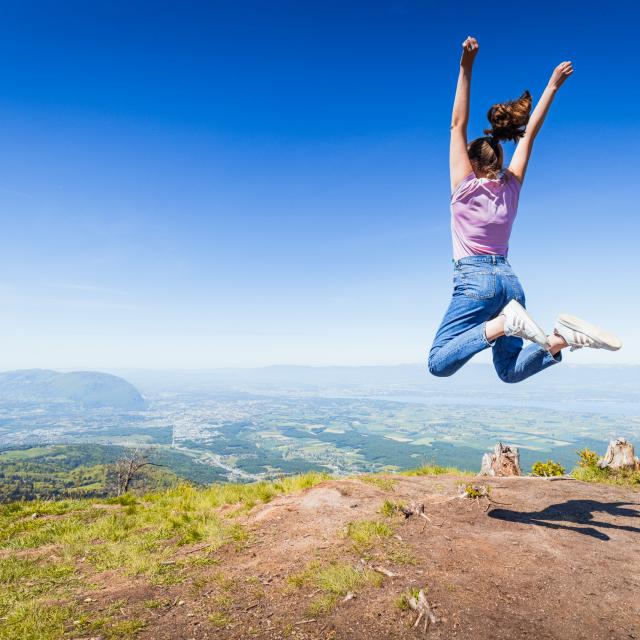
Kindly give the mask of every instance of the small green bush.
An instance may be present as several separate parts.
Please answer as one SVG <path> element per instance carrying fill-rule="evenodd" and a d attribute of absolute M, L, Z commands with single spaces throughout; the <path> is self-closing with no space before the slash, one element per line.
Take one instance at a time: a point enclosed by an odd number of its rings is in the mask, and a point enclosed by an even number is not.
<path fill-rule="evenodd" d="M 537 461 L 532 465 L 532 475 L 545 477 L 556 476 L 561 476 L 565 474 L 565 469 L 560 464 L 550 460 L 546 462 Z"/>
<path fill-rule="evenodd" d="M 488 498 L 490 493 L 490 488 L 486 485 L 475 485 L 472 483 L 468 483 L 465 485 L 459 485 L 459 492 L 461 496 L 471 499 L 478 499 L 486 497 Z"/>
<path fill-rule="evenodd" d="M 587 448 L 578 451 L 579 460 L 578 461 L 578 466 L 582 468 L 596 468 L 599 457 L 597 453 Z"/>

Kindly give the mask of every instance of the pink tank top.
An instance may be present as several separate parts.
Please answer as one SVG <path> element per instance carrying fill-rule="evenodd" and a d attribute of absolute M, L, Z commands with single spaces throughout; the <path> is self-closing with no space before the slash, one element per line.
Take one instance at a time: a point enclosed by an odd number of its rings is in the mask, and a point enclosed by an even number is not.
<path fill-rule="evenodd" d="M 513 174 L 505 171 L 499 179 L 477 178 L 473 172 L 463 179 L 453 192 L 451 198 L 451 224 L 454 260 L 471 255 L 481 255 L 490 254 L 507 256 L 509 240 L 513 223 L 516 216 L 521 184 Z"/>

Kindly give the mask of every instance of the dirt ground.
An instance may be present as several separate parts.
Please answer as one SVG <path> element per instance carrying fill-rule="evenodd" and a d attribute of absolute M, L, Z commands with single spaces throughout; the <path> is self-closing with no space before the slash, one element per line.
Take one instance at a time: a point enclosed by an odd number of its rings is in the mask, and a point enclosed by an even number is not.
<path fill-rule="evenodd" d="M 116 598 L 130 606 L 155 598 L 169 603 L 150 611 L 146 628 L 135 637 L 149 640 L 277 638 L 318 639 L 387 639 L 424 637 L 421 631 L 411 628 L 416 615 L 397 606 L 398 597 L 412 588 L 426 588 L 427 601 L 434 607 L 437 622 L 428 629 L 427 638 L 491 639 L 550 638 L 557 639 L 640 638 L 640 493 L 625 489 L 570 480 L 551 481 L 531 478 L 489 479 L 491 502 L 456 498 L 459 485 L 470 480 L 451 476 L 427 477 L 390 476 L 396 484 L 387 490 L 356 480 L 329 481 L 299 494 L 280 497 L 240 518 L 251 534 L 248 543 L 222 551 L 220 564 L 200 567 L 194 580 L 171 586 L 114 585 L 92 594 L 97 609 Z M 330 612 L 309 616 L 308 608 L 318 589 L 292 586 L 289 577 L 304 570 L 314 560 L 324 563 L 339 562 L 361 567 L 383 567 L 397 576 L 383 578 L 382 586 L 367 586 L 345 602 L 341 596 Z M 392 523 L 394 535 L 362 553 L 344 533 L 349 521 L 378 520 Z M 387 519 L 379 513 L 385 499 L 406 503 L 424 502 L 430 520 L 399 515 Z M 225 614 L 212 626 L 210 614 L 221 607 Z M 197 546 L 184 552 L 198 554 Z"/>

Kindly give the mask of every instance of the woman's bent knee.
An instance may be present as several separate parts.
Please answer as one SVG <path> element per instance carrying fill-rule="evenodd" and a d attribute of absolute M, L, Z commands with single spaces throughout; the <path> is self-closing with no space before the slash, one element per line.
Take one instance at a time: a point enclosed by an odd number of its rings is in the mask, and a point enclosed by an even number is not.
<path fill-rule="evenodd" d="M 509 384 L 514 384 L 520 381 L 520 379 L 514 376 L 509 370 L 505 370 L 496 368 L 497 375 L 502 382 Z"/>
<path fill-rule="evenodd" d="M 428 359 L 428 369 L 431 374 L 437 377 L 448 377 L 452 375 L 454 371 L 449 368 L 445 368 L 441 362 L 439 362 L 437 358 L 430 355 Z"/>

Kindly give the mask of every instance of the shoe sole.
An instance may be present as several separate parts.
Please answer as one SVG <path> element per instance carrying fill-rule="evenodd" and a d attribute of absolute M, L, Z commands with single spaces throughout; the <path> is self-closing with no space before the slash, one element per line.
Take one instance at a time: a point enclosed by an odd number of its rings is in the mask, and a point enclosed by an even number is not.
<path fill-rule="evenodd" d="M 584 333 L 590 338 L 599 342 L 602 348 L 613 351 L 616 351 L 622 347 L 622 342 L 613 334 L 603 329 L 574 316 L 567 314 L 562 314 L 558 316 L 557 322 L 570 329 Z"/>
<path fill-rule="evenodd" d="M 547 337 L 546 333 L 531 317 L 526 310 L 518 301 L 514 299 L 508 303 L 518 308 L 519 313 L 525 316 L 530 323 L 534 326 L 539 335 L 538 339 L 533 339 L 533 342 L 543 347 L 547 348 Z"/>

